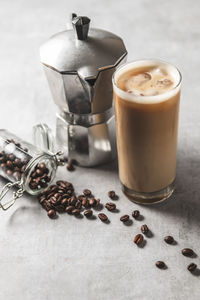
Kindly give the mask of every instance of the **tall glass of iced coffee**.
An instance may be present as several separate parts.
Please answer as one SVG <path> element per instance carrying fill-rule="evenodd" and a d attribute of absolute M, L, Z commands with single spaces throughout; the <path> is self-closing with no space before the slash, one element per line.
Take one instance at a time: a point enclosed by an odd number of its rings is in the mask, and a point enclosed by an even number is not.
<path fill-rule="evenodd" d="M 117 69 L 113 76 L 113 82 L 115 113 L 119 169 L 119 175 L 123 190 L 132 200 L 138 203 L 148 204 L 162 201 L 167 198 L 173 193 L 176 170 L 176 160 L 177 144 L 178 122 L 180 95 L 181 75 L 177 68 L 165 62 L 154 60 L 142 60 L 128 63 Z"/>

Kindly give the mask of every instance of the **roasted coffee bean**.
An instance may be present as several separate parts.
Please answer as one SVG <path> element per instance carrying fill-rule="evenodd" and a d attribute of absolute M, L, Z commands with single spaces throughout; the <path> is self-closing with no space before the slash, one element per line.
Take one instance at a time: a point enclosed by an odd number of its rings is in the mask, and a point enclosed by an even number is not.
<path fill-rule="evenodd" d="M 89 189 L 84 189 L 83 192 L 84 195 L 88 197 L 90 197 L 92 193 L 91 192 Z"/>
<path fill-rule="evenodd" d="M 147 234 L 149 231 L 149 229 L 147 225 L 145 224 L 141 226 L 141 230 L 143 234 Z"/>
<path fill-rule="evenodd" d="M 59 190 L 57 189 L 59 189 L 57 185 L 52 185 L 50 188 L 51 192 L 55 192 Z"/>
<path fill-rule="evenodd" d="M 73 190 L 71 189 L 69 189 L 65 192 L 69 195 L 72 195 L 73 194 Z"/>
<path fill-rule="evenodd" d="M 68 204 L 74 206 L 76 204 L 77 200 L 75 196 L 71 196 L 73 197 L 70 197 L 68 201 L 70 203 Z"/>
<path fill-rule="evenodd" d="M 80 209 L 82 208 L 82 204 L 81 201 L 78 200 L 75 204 L 75 208 Z"/>
<path fill-rule="evenodd" d="M 54 192 L 50 192 L 52 193 L 47 194 L 46 198 L 47 196 L 47 199 L 51 199 L 49 198 L 54 197 L 55 193 L 54 195 Z"/>
<path fill-rule="evenodd" d="M 190 272 L 194 272 L 196 270 L 197 266 L 195 263 L 190 263 L 192 264 L 189 264 L 187 268 Z"/>
<path fill-rule="evenodd" d="M 74 211 L 74 206 L 70 206 L 66 207 L 65 211 L 69 214 L 72 214 L 73 209 Z"/>
<path fill-rule="evenodd" d="M 43 169 L 45 170 L 41 170 L 44 174 L 48 174 L 49 173 L 49 169 L 47 168 Z"/>
<path fill-rule="evenodd" d="M 139 210 L 134 210 L 132 213 L 133 218 L 138 219 L 140 215 L 140 214 Z"/>
<path fill-rule="evenodd" d="M 15 158 L 14 162 L 13 162 L 15 166 L 19 167 L 20 168 L 21 168 L 23 164 L 22 165 L 22 161 L 18 158 Z"/>
<path fill-rule="evenodd" d="M 36 178 L 38 176 L 36 172 L 32 172 L 31 174 L 31 178 Z"/>
<path fill-rule="evenodd" d="M 99 206 L 100 202 L 100 201 L 99 197 L 98 199 L 94 199 L 96 200 L 96 204 L 95 207 Z"/>
<path fill-rule="evenodd" d="M 65 193 L 65 189 L 59 188 L 60 189 L 56 192 L 59 193 L 60 195 L 64 195 L 62 194 Z"/>
<path fill-rule="evenodd" d="M 34 179 L 31 178 L 31 181 L 36 183 L 38 186 L 40 183 L 40 179 L 41 181 L 40 177 L 38 177 Z"/>
<path fill-rule="evenodd" d="M 120 219 L 121 222 L 127 222 L 129 219 L 129 215 L 123 215 Z"/>
<path fill-rule="evenodd" d="M 64 208 L 66 207 L 60 204 L 55 206 L 55 210 L 60 213 L 64 212 L 66 208 Z"/>
<path fill-rule="evenodd" d="M 39 169 L 41 170 L 45 170 L 46 168 L 46 164 L 44 163 L 40 163 L 38 166 Z"/>
<path fill-rule="evenodd" d="M 83 199 L 87 199 L 84 195 L 80 195 L 77 197 L 78 199 L 79 200 L 82 202 Z"/>
<path fill-rule="evenodd" d="M 46 199 L 46 197 L 44 196 L 42 196 L 39 201 L 41 205 Z"/>
<path fill-rule="evenodd" d="M 49 199 L 49 200 L 51 204 L 56 205 L 57 203 L 57 198 L 54 196 Z"/>
<path fill-rule="evenodd" d="M 2 163 L 6 162 L 6 158 L 7 157 L 3 156 L 1 157 L 0 158 L 0 163 Z"/>
<path fill-rule="evenodd" d="M 133 240 L 135 244 L 140 245 L 143 241 L 143 235 L 141 234 L 137 234 L 134 238 L 134 240 Z"/>
<path fill-rule="evenodd" d="M 66 167 L 68 171 L 73 171 L 76 169 L 74 167 L 73 160 L 70 160 L 67 165 L 67 167 Z"/>
<path fill-rule="evenodd" d="M 115 191 L 110 191 L 109 190 L 108 195 L 111 199 L 115 199 L 116 198 L 116 194 Z"/>
<path fill-rule="evenodd" d="M 50 210 L 49 210 L 47 214 L 49 218 L 53 218 L 52 219 L 56 217 L 56 211 L 52 209 Z"/>
<path fill-rule="evenodd" d="M 164 262 L 162 261 L 157 261 L 155 265 L 156 265 L 157 268 L 162 269 L 166 268 L 166 266 Z"/>
<path fill-rule="evenodd" d="M 15 155 L 14 154 L 10 154 L 9 153 L 8 158 L 10 161 L 14 161 L 15 159 Z"/>
<path fill-rule="evenodd" d="M 54 207 L 50 201 L 48 200 L 46 200 L 43 202 L 44 206 L 44 207 L 47 211 L 53 209 L 51 208 L 55 208 Z"/>
<path fill-rule="evenodd" d="M 47 183 L 43 182 L 42 183 L 41 180 L 39 185 L 43 188 L 45 188 L 49 185 Z"/>
<path fill-rule="evenodd" d="M 95 207 L 96 205 L 96 199 L 93 197 L 89 199 L 89 204 L 91 207 Z"/>
<path fill-rule="evenodd" d="M 190 257 L 194 255 L 194 253 L 192 249 L 188 248 L 184 248 L 183 250 L 182 248 L 182 254 L 185 256 Z"/>
<path fill-rule="evenodd" d="M 73 190 L 74 189 L 72 183 L 66 181 L 64 182 L 67 189 L 72 189 Z"/>
<path fill-rule="evenodd" d="M 66 185 L 64 181 L 60 180 L 59 179 L 56 183 L 57 185 L 62 187 L 65 188 L 66 188 Z"/>
<path fill-rule="evenodd" d="M 109 219 L 108 218 L 104 213 L 99 213 L 98 215 L 99 219 L 103 222 L 105 222 Z"/>
<path fill-rule="evenodd" d="M 168 244 L 173 244 L 174 242 L 174 238 L 171 236 L 166 236 L 164 239 L 164 241 Z"/>
<path fill-rule="evenodd" d="M 12 170 L 8 169 L 6 172 L 7 175 L 10 176 L 13 174 Z"/>
<path fill-rule="evenodd" d="M 13 171 L 14 169 L 14 172 L 20 172 L 21 174 L 21 169 L 18 167 L 14 167 Z"/>
<path fill-rule="evenodd" d="M 116 209 L 116 205 L 114 203 L 110 202 L 108 203 L 106 203 L 105 208 L 106 206 L 107 210 L 111 211 L 115 211 Z"/>
<path fill-rule="evenodd" d="M 3 170 L 6 166 L 6 164 L 5 163 L 1 163 L 0 166 Z"/>
<path fill-rule="evenodd" d="M 61 204 L 65 206 L 69 205 L 68 204 L 68 199 L 67 198 L 63 198 L 61 201 Z"/>
<path fill-rule="evenodd" d="M 93 215 L 93 211 L 90 209 L 86 210 L 84 212 L 85 217 L 89 218 Z"/>
<path fill-rule="evenodd" d="M 8 160 L 6 163 L 6 165 L 9 169 L 13 169 L 14 166 L 13 165 L 12 161 Z"/>
<path fill-rule="evenodd" d="M 82 200 L 82 204 L 85 208 L 89 207 L 89 203 L 87 198 L 83 198 Z"/>
<path fill-rule="evenodd" d="M 68 200 L 70 197 L 70 195 L 69 195 L 65 193 L 66 194 L 62 194 L 61 197 L 63 199 L 67 198 Z"/>
<path fill-rule="evenodd" d="M 80 215 L 80 210 L 78 209 L 73 209 L 72 212 L 73 215 Z"/>
<path fill-rule="evenodd" d="M 43 175 L 43 171 L 38 168 L 37 170 L 36 168 L 35 174 L 36 172 L 37 176 L 42 176 Z"/>

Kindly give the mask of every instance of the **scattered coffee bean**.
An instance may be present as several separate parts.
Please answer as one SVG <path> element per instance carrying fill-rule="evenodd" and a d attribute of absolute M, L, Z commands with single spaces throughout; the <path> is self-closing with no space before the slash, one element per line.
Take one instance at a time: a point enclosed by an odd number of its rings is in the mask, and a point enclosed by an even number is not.
<path fill-rule="evenodd" d="M 87 198 L 85 196 L 82 200 L 82 205 L 86 208 L 90 207 L 89 206 L 89 202 Z"/>
<path fill-rule="evenodd" d="M 174 238 L 171 236 L 166 236 L 164 239 L 164 241 L 168 244 L 173 244 L 174 242 Z"/>
<path fill-rule="evenodd" d="M 98 198 L 99 199 L 94 199 L 96 200 L 96 204 L 95 207 L 98 207 L 100 204 L 100 199 Z"/>
<path fill-rule="evenodd" d="M 60 213 L 63 213 L 65 210 L 65 206 L 64 206 L 60 204 L 55 206 L 55 210 Z"/>
<path fill-rule="evenodd" d="M 75 208 L 79 209 L 79 211 L 82 207 L 82 205 L 81 201 L 78 200 L 75 204 Z"/>
<path fill-rule="evenodd" d="M 89 189 L 84 189 L 83 192 L 84 195 L 88 197 L 90 197 L 92 193 L 91 192 Z"/>
<path fill-rule="evenodd" d="M 145 224 L 141 226 L 141 230 L 143 234 L 147 234 L 149 231 L 149 229 L 147 225 Z"/>
<path fill-rule="evenodd" d="M 108 194 L 109 197 L 114 200 L 115 198 L 116 200 L 117 196 L 115 192 L 116 191 L 109 191 Z"/>
<path fill-rule="evenodd" d="M 84 212 L 85 217 L 89 218 L 93 215 L 93 211 L 90 209 L 86 210 Z"/>
<path fill-rule="evenodd" d="M 190 257 L 194 255 L 194 253 L 192 249 L 188 248 L 184 248 L 183 250 L 182 248 L 182 254 L 185 256 Z"/>
<path fill-rule="evenodd" d="M 120 219 L 121 222 L 127 222 L 129 219 L 129 215 L 123 215 Z"/>
<path fill-rule="evenodd" d="M 197 266 L 195 263 L 190 263 L 192 264 L 189 264 L 187 268 L 190 272 L 194 272 L 196 270 Z"/>
<path fill-rule="evenodd" d="M 71 159 L 68 163 L 66 168 L 67 168 L 68 171 L 74 171 L 75 170 L 74 163 L 73 165 L 74 161 Z"/>
<path fill-rule="evenodd" d="M 68 206 L 65 210 L 68 214 L 72 214 L 73 209 L 74 211 L 74 206 Z"/>
<path fill-rule="evenodd" d="M 91 207 L 95 207 L 96 205 L 96 199 L 93 197 L 89 199 L 89 204 Z"/>
<path fill-rule="evenodd" d="M 49 210 L 47 214 L 49 218 L 53 219 L 54 218 L 56 217 L 56 211 L 52 209 L 50 210 Z"/>
<path fill-rule="evenodd" d="M 164 262 L 162 261 L 157 261 L 156 263 L 156 267 L 160 269 L 162 269 L 166 268 L 166 266 Z"/>
<path fill-rule="evenodd" d="M 78 209 L 73 209 L 72 212 L 72 214 L 76 216 L 79 215 L 80 215 L 80 210 Z"/>
<path fill-rule="evenodd" d="M 108 218 L 104 213 L 99 213 L 98 215 L 99 219 L 103 222 L 105 222 L 109 219 Z"/>
<path fill-rule="evenodd" d="M 105 208 L 106 206 L 107 210 L 111 211 L 115 211 L 116 209 L 116 205 L 114 203 L 110 202 L 108 203 L 106 203 Z"/>
<path fill-rule="evenodd" d="M 140 215 L 140 214 L 139 210 L 134 210 L 132 213 L 133 218 L 138 219 Z"/>
<path fill-rule="evenodd" d="M 133 240 L 135 244 L 140 245 L 143 241 L 143 235 L 141 234 L 137 234 L 134 238 L 134 240 Z"/>

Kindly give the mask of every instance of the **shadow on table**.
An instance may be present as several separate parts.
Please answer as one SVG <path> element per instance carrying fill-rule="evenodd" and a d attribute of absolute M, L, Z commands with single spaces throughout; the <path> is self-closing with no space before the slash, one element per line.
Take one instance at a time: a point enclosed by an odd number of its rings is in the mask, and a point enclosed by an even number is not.
<path fill-rule="evenodd" d="M 101 166 L 96 167 L 97 170 L 107 171 L 112 173 L 116 173 L 117 175 L 118 171 L 118 164 L 117 157 L 116 159 L 109 163 L 101 165 Z"/>
<path fill-rule="evenodd" d="M 146 206 L 150 209 L 156 210 L 164 213 L 165 214 L 175 215 L 178 217 L 183 218 L 187 221 L 187 225 L 189 226 L 195 223 L 200 225 L 199 217 L 200 209 L 200 156 L 198 156 L 198 153 L 193 156 L 186 156 L 189 152 L 187 149 L 187 153 L 180 152 L 177 164 L 177 168 L 176 185 L 175 191 L 173 195 L 163 203 L 156 204 L 152 206 Z"/>

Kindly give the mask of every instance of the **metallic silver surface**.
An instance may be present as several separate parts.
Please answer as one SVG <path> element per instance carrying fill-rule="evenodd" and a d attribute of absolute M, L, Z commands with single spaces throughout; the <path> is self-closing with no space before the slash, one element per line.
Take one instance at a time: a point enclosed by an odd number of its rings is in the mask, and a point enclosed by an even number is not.
<path fill-rule="evenodd" d="M 81 114 L 81 115 L 69 113 L 61 112 L 60 115 L 69 123 L 73 125 L 79 125 L 87 127 L 98 124 L 103 123 L 107 121 L 113 116 L 114 112 L 113 113 L 113 108 L 111 108 L 106 111 L 102 113 L 94 114 L 84 114 L 86 115 Z"/>
<path fill-rule="evenodd" d="M 94 166 L 106 163 L 112 160 L 116 157 L 116 148 L 115 131 L 114 129 L 115 125 L 114 116 L 108 118 L 105 122 L 92 125 L 88 127 L 68 123 L 60 114 L 57 114 L 56 141 L 57 147 L 63 151 L 65 155 L 68 155 L 69 159 L 74 158 L 79 164 L 79 165 L 87 167 Z"/>
<path fill-rule="evenodd" d="M 90 19 L 86 17 L 77 16 L 73 13 L 72 18 L 73 28 L 57 34 L 51 37 L 40 49 L 41 62 L 43 63 L 44 69 L 55 104 L 59 107 L 60 113 L 57 118 L 57 141 L 59 145 L 59 150 L 65 148 L 65 152 L 68 152 L 68 156 L 77 160 L 80 165 L 85 166 L 91 166 L 104 163 L 110 161 L 114 156 L 115 138 L 113 122 L 114 124 L 112 105 L 113 100 L 112 85 L 112 76 L 117 67 L 121 64 L 126 61 L 127 51 L 121 38 L 109 32 L 99 29 L 89 28 Z"/>
<path fill-rule="evenodd" d="M 87 40 L 78 40 L 73 29 L 60 32 L 54 35 L 45 43 L 40 47 L 40 57 L 43 64 L 63 74 L 77 72 L 81 78 L 86 79 L 97 77 L 98 73 L 106 68 L 115 67 L 123 57 L 126 56 L 127 52 L 123 42 L 121 38 L 114 34 L 100 29 L 90 28 L 88 35 Z"/>

